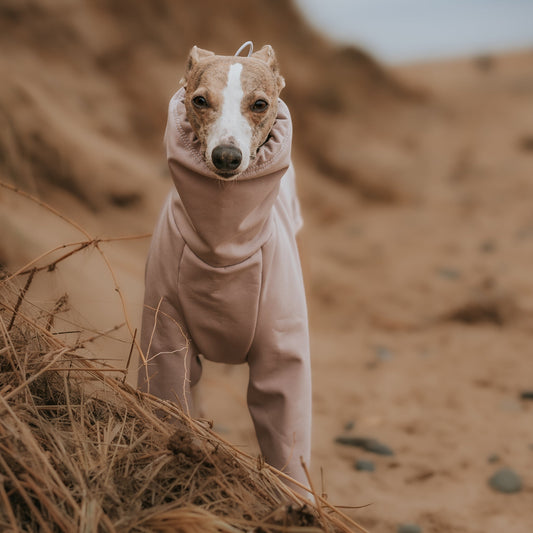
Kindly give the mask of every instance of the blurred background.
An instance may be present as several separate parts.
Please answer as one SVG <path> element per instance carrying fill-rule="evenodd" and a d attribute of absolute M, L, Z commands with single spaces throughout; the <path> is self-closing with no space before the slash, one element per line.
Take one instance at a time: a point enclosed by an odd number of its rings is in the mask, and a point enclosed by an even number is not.
<path fill-rule="evenodd" d="M 336 0 L 326 3 L 320 0 L 296 0 L 296 4 L 315 28 L 339 43 L 359 45 L 364 48 L 381 61 L 395 64 L 436 59 L 460 57 L 531 47 L 533 40 L 533 3 L 528 0 L 433 0 L 425 2 L 414 0 Z"/>
<path fill-rule="evenodd" d="M 532 532 L 531 495 L 533 491 L 533 405 L 526 399 L 533 383 L 533 5 L 529 0 L 383 1 L 198 0 L 194 3 L 174 0 L 0 0 L 0 179 L 47 202 L 97 237 L 135 236 L 150 233 L 170 184 L 162 142 L 168 100 L 176 89 L 192 44 L 230 56 L 246 40 L 274 46 L 287 84 L 282 95 L 291 109 L 295 128 L 293 151 L 304 214 L 304 259 L 311 325 L 314 374 L 314 430 L 313 477 L 334 504 L 366 507 L 349 513 L 374 533 L 395 532 L 400 524 L 415 523 L 426 533 L 507 531 Z M 70 319 L 94 330 L 106 330 L 125 321 L 112 278 L 97 252 L 89 247 L 33 285 L 35 306 L 46 306 L 68 292 Z M 85 239 L 76 229 L 21 196 L 0 187 L 0 263 L 13 272 L 49 249 Z M 207 414 L 227 439 L 254 454 L 257 449 L 245 404 L 246 370 L 207 366 L 204 378 Z M 137 326 L 142 303 L 144 263 L 149 238 L 102 244 L 124 295 L 131 322 Z M 119 364 L 128 356 L 131 340 L 124 328 L 114 333 L 115 343 L 98 345 L 99 355 Z M 510 467 L 522 481 L 514 494 L 502 494 L 487 482 L 502 467 Z M 336 439 L 350 436 L 378 439 L 392 456 L 339 444 Z"/>

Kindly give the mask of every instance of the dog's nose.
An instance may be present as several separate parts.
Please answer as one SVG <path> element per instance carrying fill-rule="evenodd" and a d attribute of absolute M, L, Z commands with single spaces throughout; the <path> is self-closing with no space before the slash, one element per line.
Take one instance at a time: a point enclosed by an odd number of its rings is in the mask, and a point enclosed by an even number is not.
<path fill-rule="evenodd" d="M 224 172 L 230 172 L 236 170 L 242 162 L 242 153 L 240 149 L 232 145 L 219 145 L 212 151 L 212 162 L 217 169 Z"/>

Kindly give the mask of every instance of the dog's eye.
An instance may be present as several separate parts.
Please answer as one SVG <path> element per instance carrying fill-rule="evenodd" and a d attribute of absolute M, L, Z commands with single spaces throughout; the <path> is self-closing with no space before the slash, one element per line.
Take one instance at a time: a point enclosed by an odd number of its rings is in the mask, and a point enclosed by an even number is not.
<path fill-rule="evenodd" d="M 252 106 L 252 111 L 260 113 L 266 111 L 266 108 L 267 110 L 269 103 L 262 99 L 258 99 L 260 100 L 255 101 L 253 105 Z"/>
<path fill-rule="evenodd" d="M 209 107 L 209 106 L 208 102 L 206 98 L 202 96 L 197 96 L 192 99 L 192 101 L 194 106 L 199 109 L 203 109 Z"/>

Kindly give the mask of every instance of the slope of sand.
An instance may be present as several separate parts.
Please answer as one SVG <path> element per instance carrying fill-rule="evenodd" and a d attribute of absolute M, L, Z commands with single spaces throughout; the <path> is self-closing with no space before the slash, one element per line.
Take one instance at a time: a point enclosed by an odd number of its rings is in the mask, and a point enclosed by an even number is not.
<path fill-rule="evenodd" d="M 325 491 L 335 504 L 369 506 L 350 513 L 375 533 L 395 532 L 398 522 L 417 522 L 427 533 L 507 531 L 526 533 L 533 529 L 532 495 L 533 491 L 533 404 L 520 400 L 520 391 L 533 388 L 533 275 L 533 216 L 530 203 L 533 195 L 533 53 L 405 67 L 389 73 L 357 50 L 337 50 L 310 32 L 285 2 L 228 3 L 224 9 L 213 2 L 203 2 L 200 10 L 185 9 L 186 2 L 159 1 L 148 7 L 117 0 L 72 7 L 69 2 L 6 2 L 0 10 L 0 39 L 5 52 L 0 57 L 0 177 L 48 201 L 98 237 L 149 233 L 169 185 L 161 143 L 167 101 L 181 75 L 186 52 L 193 43 L 228 54 L 251 36 L 257 43 L 272 42 L 287 80 L 286 95 L 295 123 L 295 158 L 306 222 L 303 237 L 313 347 L 315 424 L 312 475 L 318 487 L 323 473 Z M 112 279 L 96 250 L 89 248 L 57 267 L 45 286 L 32 288 L 45 302 L 69 292 L 72 319 L 102 330 L 124 321 Z M 54 246 L 86 239 L 79 232 L 25 199 L 0 188 L 0 261 L 13 270 Z M 257 449 L 245 404 L 246 369 L 206 365 L 202 395 L 207 413 L 223 436 L 253 452 Z M 122 288 L 133 327 L 139 323 L 147 239 L 102 244 Z M 503 465 L 514 468 L 523 478 L 522 493 L 496 494 L 486 480 Z M 371 436 L 391 447 L 395 455 L 380 456 L 333 442 L 338 435 Z M 131 339 L 123 327 L 113 343 L 98 346 L 101 355 L 118 362 L 126 359 Z M 357 472 L 352 465 L 357 458 L 374 460 L 375 472 Z"/>
<path fill-rule="evenodd" d="M 397 523 L 417 523 L 430 532 L 532 531 L 531 497 L 533 490 L 533 405 L 519 399 L 520 391 L 533 388 L 533 277 L 533 220 L 531 208 L 533 157 L 531 149 L 533 100 L 532 53 L 512 57 L 496 58 L 489 72 L 471 60 L 400 69 L 397 73 L 407 84 L 426 89 L 434 115 L 416 125 L 421 131 L 416 143 L 396 148 L 411 155 L 417 184 L 407 198 L 389 202 L 365 202 L 348 187 L 322 181 L 301 155 L 299 168 L 307 222 L 304 234 L 311 318 L 314 378 L 314 477 L 318 484 L 323 466 L 326 492 L 336 504 L 372 505 L 353 514 L 373 532 L 395 531 Z M 496 493 L 486 484 L 490 476 L 505 465 L 511 467 L 523 477 L 523 492 L 511 495 Z M 373 437 L 391 447 L 395 453 L 391 458 L 336 444 L 332 440 L 339 435 Z M 243 396 L 231 409 L 219 406 L 217 420 L 225 429 L 231 427 L 237 410 L 245 416 Z M 357 459 L 374 460 L 376 472 L 357 472 L 353 467 Z M 390 185 L 402 191 L 401 179 L 391 168 Z M 239 435 L 244 443 L 252 437 L 243 429 Z M 383 165 L 387 165 L 387 150 L 383 148 Z M 225 381 L 217 396 L 227 391 Z M 217 411 L 217 400 L 212 399 L 212 410 Z M 238 386 L 245 385 L 244 371 Z M 234 386 L 229 391 L 236 396 L 238 388 Z M 217 383 L 214 370 L 209 379 Z"/>

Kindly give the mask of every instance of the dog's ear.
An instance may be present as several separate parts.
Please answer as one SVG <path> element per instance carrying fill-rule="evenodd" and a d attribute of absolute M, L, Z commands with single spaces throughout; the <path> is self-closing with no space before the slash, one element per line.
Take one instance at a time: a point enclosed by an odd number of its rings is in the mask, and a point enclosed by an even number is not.
<path fill-rule="evenodd" d="M 214 56 L 215 54 L 214 52 L 206 50 L 193 46 L 190 52 L 186 63 L 185 74 L 182 80 L 183 83 L 186 83 L 190 73 L 197 63 L 203 59 L 210 56 Z"/>
<path fill-rule="evenodd" d="M 281 76 L 276 56 L 274 50 L 271 45 L 265 45 L 257 52 L 253 53 L 251 57 L 264 61 L 269 67 L 273 72 L 276 78 L 278 89 L 280 92 L 285 86 L 285 79 Z"/>

